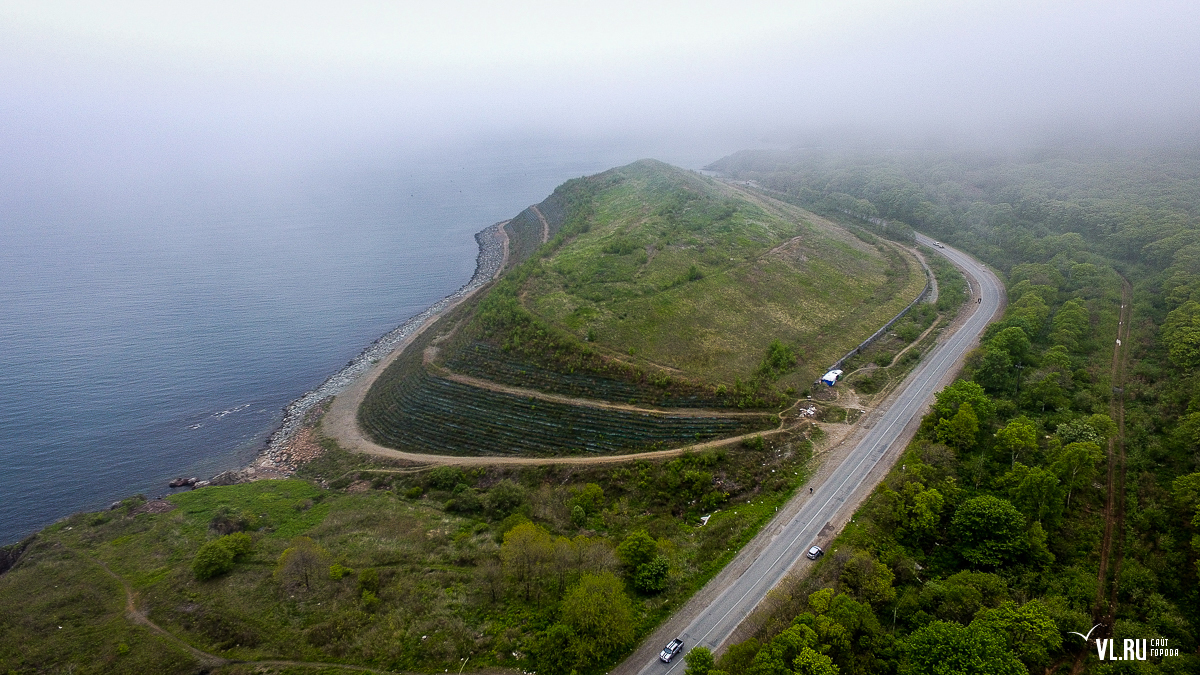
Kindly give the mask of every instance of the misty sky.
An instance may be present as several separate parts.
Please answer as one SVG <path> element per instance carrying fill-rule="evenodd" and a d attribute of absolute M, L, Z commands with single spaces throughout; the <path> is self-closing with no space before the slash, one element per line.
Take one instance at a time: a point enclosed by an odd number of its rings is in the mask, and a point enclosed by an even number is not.
<path fill-rule="evenodd" d="M 1103 134 L 1189 133 L 1200 118 L 1200 6 L 1193 2 L 884 2 L 880 1 L 776 2 L 518 1 L 494 2 L 316 2 L 0 1 L 0 169 L 29 175 L 98 162 L 150 171 L 158 163 L 251 166 L 438 145 L 494 135 L 650 140 L 717 154 L 756 144 L 784 145 L 832 131 L 870 132 L 882 138 L 954 138 L 979 143 L 1062 129 Z"/>

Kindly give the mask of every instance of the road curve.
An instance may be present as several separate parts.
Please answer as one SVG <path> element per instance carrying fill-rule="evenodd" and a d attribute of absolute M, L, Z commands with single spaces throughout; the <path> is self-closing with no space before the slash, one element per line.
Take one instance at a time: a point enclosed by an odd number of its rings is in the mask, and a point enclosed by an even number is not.
<path fill-rule="evenodd" d="M 844 522 L 877 484 L 906 445 L 933 396 L 956 375 L 968 350 L 976 343 L 987 324 L 999 315 L 1005 301 L 1002 283 L 986 267 L 961 251 L 947 247 L 933 249 L 957 265 L 970 279 L 971 298 L 967 316 L 957 322 L 957 330 L 940 338 L 938 344 L 870 419 L 863 420 L 857 444 L 847 452 L 839 464 L 814 480 L 812 495 L 802 490 L 758 536 L 770 540 L 757 546 L 752 541 L 727 568 L 729 574 L 719 574 L 680 611 L 675 619 L 658 631 L 613 673 L 648 675 L 682 675 L 685 666 L 681 657 L 666 665 L 657 660 L 657 651 L 676 634 L 684 640 L 684 653 L 701 644 L 715 652 L 769 592 L 799 563 L 809 564 L 803 554 L 813 543 L 829 541 Z M 918 234 L 917 243 L 932 247 L 933 240 Z"/>

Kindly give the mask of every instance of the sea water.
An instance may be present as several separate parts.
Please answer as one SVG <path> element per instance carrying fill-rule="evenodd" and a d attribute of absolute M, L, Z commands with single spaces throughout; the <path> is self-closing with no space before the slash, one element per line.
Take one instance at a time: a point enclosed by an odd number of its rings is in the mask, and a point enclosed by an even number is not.
<path fill-rule="evenodd" d="M 392 161 L 336 162 L 226 177 L 174 174 L 142 182 L 99 176 L 85 186 L 28 182 L 0 190 L 0 544 L 10 543 L 74 511 L 99 509 L 138 492 L 152 498 L 170 492 L 166 483 L 175 476 L 207 477 L 249 463 L 281 420 L 284 406 L 334 374 L 369 343 L 471 279 L 478 249 L 474 233 L 545 198 L 559 182 L 638 158 L 638 153 L 541 144 L 412 154 Z"/>

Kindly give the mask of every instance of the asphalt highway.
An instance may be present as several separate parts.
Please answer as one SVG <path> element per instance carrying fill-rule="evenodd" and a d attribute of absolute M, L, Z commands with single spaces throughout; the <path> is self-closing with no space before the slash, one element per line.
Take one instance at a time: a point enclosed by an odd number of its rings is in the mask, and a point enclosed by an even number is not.
<path fill-rule="evenodd" d="M 868 480 L 870 474 L 885 457 L 892 462 L 898 453 L 889 451 L 911 421 L 922 412 L 1001 306 L 1004 296 L 1000 281 L 980 263 L 961 251 L 947 247 L 934 249 L 964 270 L 971 284 L 970 314 L 952 334 L 942 336 L 937 345 L 900 385 L 887 406 L 838 466 L 825 474 L 823 482 L 814 486 L 813 495 L 799 493 L 796 498 L 805 500 L 797 512 L 785 508 L 779 520 L 791 515 L 785 523 L 773 522 L 764 527 L 764 531 L 779 531 L 747 568 L 689 623 L 680 636 L 684 641 L 683 651 L 669 664 L 663 664 L 656 655 L 638 672 L 642 675 L 681 675 L 686 667 L 682 657 L 695 646 L 703 645 L 715 651 L 762 600 L 785 576 L 817 540 L 825 524 L 837 522 L 860 501 L 859 497 L 875 488 L 878 479 Z M 918 243 L 932 247 L 933 239 L 917 234 Z M 644 659 L 646 652 L 643 647 L 633 656 Z"/>

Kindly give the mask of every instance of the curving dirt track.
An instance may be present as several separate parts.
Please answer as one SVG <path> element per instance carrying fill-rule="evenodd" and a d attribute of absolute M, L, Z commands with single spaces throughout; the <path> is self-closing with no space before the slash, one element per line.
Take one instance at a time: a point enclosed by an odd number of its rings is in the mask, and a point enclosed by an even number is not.
<path fill-rule="evenodd" d="M 574 457 L 480 457 L 436 455 L 405 452 L 377 444 L 363 434 L 357 422 L 357 411 L 370 388 L 381 374 L 411 343 L 444 314 L 481 290 L 477 289 L 440 313 L 431 317 L 407 339 L 398 345 L 388 357 L 382 360 L 334 399 L 321 422 L 321 433 L 335 441 L 345 450 L 421 464 L 442 464 L 484 466 L 502 465 L 593 464 L 617 463 L 640 459 L 675 457 L 685 452 L 730 445 L 755 436 L 771 436 L 785 431 L 782 423 L 778 429 L 757 432 L 665 450 L 617 455 Z M 662 414 L 665 410 L 570 398 L 505 386 L 487 382 L 485 388 L 527 396 L 576 404 Z M 504 257 L 499 274 L 507 267 L 510 242 L 502 227 Z M 484 381 L 462 375 L 451 375 L 452 379 L 479 387 Z M 708 411 L 670 409 L 670 414 L 697 415 L 713 415 Z M 728 412 L 723 416 L 758 415 L 763 413 Z"/>
<path fill-rule="evenodd" d="M 205 672 L 226 666 L 238 664 L 254 664 L 264 666 L 298 667 L 328 669 L 332 668 L 357 672 L 386 673 L 392 672 L 367 667 L 346 664 L 284 660 L 240 660 L 230 659 L 198 649 L 194 647 L 152 621 L 149 617 L 136 607 L 136 595 L 129 583 L 99 559 L 89 558 L 122 585 L 126 598 L 126 615 L 129 620 L 145 627 L 157 635 L 190 654 Z"/>
<path fill-rule="evenodd" d="M 535 204 L 529 207 L 540 221 L 542 226 L 542 244 L 549 242 L 549 225 L 548 221 Z"/>

